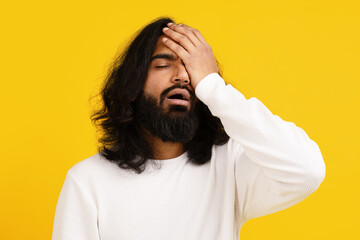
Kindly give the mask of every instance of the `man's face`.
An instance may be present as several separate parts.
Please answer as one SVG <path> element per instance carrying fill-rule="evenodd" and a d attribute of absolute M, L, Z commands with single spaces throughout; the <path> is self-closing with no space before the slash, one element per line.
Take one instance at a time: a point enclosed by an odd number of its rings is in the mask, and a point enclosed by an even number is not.
<path fill-rule="evenodd" d="M 183 113 L 189 111 L 194 105 L 196 98 L 194 92 L 194 90 L 191 85 L 189 76 L 183 63 L 181 58 L 179 57 L 162 42 L 164 35 L 162 35 L 158 40 L 152 58 L 145 83 L 143 89 L 144 94 L 156 98 L 157 104 L 167 113 L 169 113 L 171 109 L 183 109 Z"/>
<path fill-rule="evenodd" d="M 153 55 L 153 59 L 149 68 L 147 78 L 143 87 L 143 91 L 138 97 L 136 101 L 136 109 L 135 114 L 137 122 L 146 129 L 154 136 L 158 137 L 166 142 L 175 142 L 186 143 L 193 139 L 198 128 L 199 124 L 199 112 L 198 103 L 193 89 L 190 84 L 189 76 L 180 58 L 162 43 L 162 37 L 160 37 Z"/>

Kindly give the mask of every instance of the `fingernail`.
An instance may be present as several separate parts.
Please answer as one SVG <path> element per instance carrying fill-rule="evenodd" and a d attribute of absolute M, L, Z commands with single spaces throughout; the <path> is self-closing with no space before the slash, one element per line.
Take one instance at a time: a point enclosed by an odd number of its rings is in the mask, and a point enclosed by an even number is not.
<path fill-rule="evenodd" d="M 164 43 L 167 39 L 168 38 L 163 38 L 162 40 Z"/>
<path fill-rule="evenodd" d="M 170 22 L 166 25 L 170 26 L 174 23 Z"/>
<path fill-rule="evenodd" d="M 164 31 L 168 30 L 170 28 L 167 27 L 162 28 L 164 29 Z"/>

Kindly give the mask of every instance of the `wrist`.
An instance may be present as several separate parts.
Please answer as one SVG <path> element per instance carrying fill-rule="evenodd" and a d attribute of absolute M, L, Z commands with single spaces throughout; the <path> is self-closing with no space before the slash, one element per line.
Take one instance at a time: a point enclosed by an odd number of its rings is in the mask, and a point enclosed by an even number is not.
<path fill-rule="evenodd" d="M 195 80 L 191 79 L 191 84 L 194 90 L 195 90 L 199 83 L 210 75 L 213 74 L 219 74 L 216 72 L 212 72 L 210 73 L 204 74 L 198 77 L 197 77 L 193 79 Z"/>

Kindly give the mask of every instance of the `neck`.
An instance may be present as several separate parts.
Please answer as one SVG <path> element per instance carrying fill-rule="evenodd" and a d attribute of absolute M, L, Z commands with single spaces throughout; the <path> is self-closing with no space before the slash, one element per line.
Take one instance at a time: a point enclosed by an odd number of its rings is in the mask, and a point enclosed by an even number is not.
<path fill-rule="evenodd" d="M 184 153 L 185 151 L 184 145 L 181 143 L 163 142 L 160 138 L 153 136 L 150 134 L 146 134 L 147 141 L 149 142 L 153 150 L 153 154 L 154 154 L 153 158 L 159 160 L 169 159 L 177 157 Z"/>

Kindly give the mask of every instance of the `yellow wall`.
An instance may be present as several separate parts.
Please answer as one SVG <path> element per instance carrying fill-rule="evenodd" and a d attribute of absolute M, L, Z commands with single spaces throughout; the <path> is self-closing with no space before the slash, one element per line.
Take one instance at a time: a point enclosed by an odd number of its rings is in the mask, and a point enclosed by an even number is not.
<path fill-rule="evenodd" d="M 242 240 L 267 239 L 359 239 L 360 215 L 359 179 L 360 175 L 359 118 L 360 16 L 359 1 L 332 0 L 212 1 L 121 1 L 18 1 L 2 0 L 0 8 L 1 106 L 0 219 L 0 239 L 50 239 L 55 207 L 67 170 L 76 163 L 96 153 L 95 130 L 89 119 L 89 97 L 95 93 L 104 77 L 108 65 L 117 51 L 135 31 L 157 17 L 166 15 L 200 30 L 214 50 L 215 55 L 221 63 L 225 80 L 234 85 L 248 98 L 255 97 L 261 101 L 274 113 L 304 129 L 319 144 L 327 166 L 326 179 L 317 191 L 304 201 L 286 210 L 250 221 L 242 229 Z"/>

